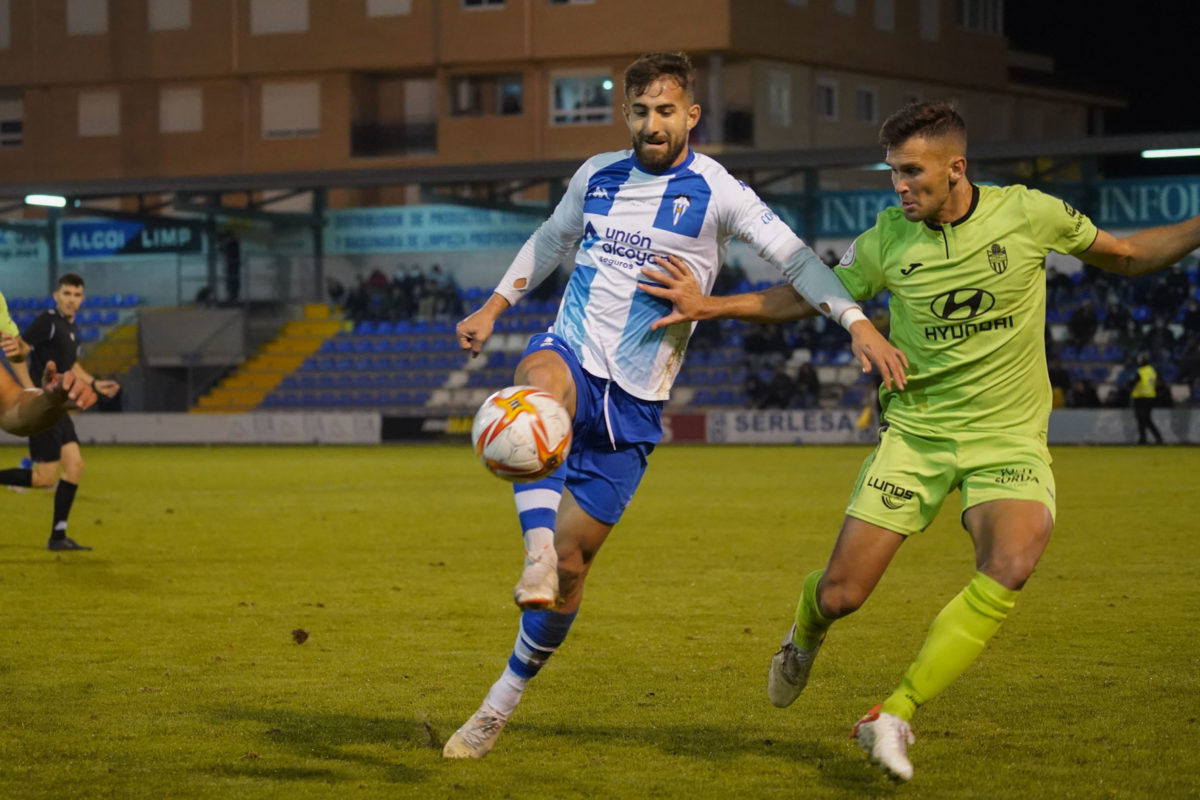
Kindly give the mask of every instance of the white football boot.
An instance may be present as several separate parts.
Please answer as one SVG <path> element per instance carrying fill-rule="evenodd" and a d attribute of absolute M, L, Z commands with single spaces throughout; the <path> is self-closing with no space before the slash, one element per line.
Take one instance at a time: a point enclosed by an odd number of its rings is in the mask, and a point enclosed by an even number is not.
<path fill-rule="evenodd" d="M 798 697 L 806 686 L 813 662 L 820 649 L 823 639 L 812 650 L 804 650 L 794 643 L 795 624 L 784 638 L 781 647 L 772 658 L 768 678 L 767 692 L 770 703 L 781 708 L 791 705 Z"/>
<path fill-rule="evenodd" d="M 508 719 L 484 705 L 448 739 L 443 749 L 443 757 L 448 758 L 482 758 L 491 750 Z"/>
<path fill-rule="evenodd" d="M 549 548 L 536 557 L 527 552 L 524 568 L 521 577 L 514 589 L 514 601 L 523 610 L 552 609 L 560 603 L 556 553 L 553 548 Z"/>
<path fill-rule="evenodd" d="M 907 781 L 913 777 L 913 767 L 907 756 L 907 747 L 915 742 L 915 737 L 908 723 L 899 717 L 888 713 L 881 712 L 878 705 L 856 723 L 852 736 L 867 754 L 870 761 L 878 766 L 890 777 L 896 780 Z"/>

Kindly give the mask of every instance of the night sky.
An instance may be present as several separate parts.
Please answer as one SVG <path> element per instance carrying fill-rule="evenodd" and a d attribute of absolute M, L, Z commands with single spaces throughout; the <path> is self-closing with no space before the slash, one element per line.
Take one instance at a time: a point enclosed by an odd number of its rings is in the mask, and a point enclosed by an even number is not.
<path fill-rule="evenodd" d="M 1116 2 L 1061 2 L 1057 0 L 1008 0 L 1005 4 L 1005 31 L 1013 47 L 1053 56 L 1058 74 L 1080 84 L 1127 97 L 1128 110 L 1109 112 L 1106 120 L 1107 134 L 1200 131 L 1200 93 L 1196 92 L 1198 67 L 1200 63 L 1200 38 L 1196 32 L 1200 9 L 1194 1 L 1144 0 L 1140 3 Z"/>

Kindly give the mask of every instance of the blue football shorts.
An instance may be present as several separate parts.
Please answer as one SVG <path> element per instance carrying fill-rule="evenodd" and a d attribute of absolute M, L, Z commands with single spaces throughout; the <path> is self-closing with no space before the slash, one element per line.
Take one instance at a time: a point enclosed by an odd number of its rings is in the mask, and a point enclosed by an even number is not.
<path fill-rule="evenodd" d="M 662 437 L 662 401 L 648 401 L 632 396 L 610 380 L 593 375 L 584 370 L 576 354 L 562 338 L 552 333 L 539 333 L 531 338 L 523 356 L 542 350 L 552 350 L 564 360 L 570 369 L 576 388 L 576 410 L 573 425 L 573 441 L 564 467 L 566 487 L 583 510 L 602 523 L 613 525 L 617 523 L 633 497 L 647 466 L 648 457 Z"/>

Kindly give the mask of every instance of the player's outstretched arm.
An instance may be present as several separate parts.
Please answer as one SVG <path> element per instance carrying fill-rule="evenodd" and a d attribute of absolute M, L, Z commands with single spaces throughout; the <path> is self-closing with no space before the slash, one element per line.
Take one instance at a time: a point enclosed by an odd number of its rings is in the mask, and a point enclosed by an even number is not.
<path fill-rule="evenodd" d="M 0 369 L 0 429 L 19 436 L 27 436 L 48 429 L 68 410 L 75 408 L 84 409 L 95 403 L 96 395 L 87 384 L 81 381 L 71 372 L 59 375 L 52 362 L 46 366 L 43 389 L 23 389 L 4 371 Z"/>
<path fill-rule="evenodd" d="M 692 272 L 677 256 L 653 258 L 662 270 L 643 268 L 642 273 L 650 282 L 643 281 L 638 284 L 639 289 L 673 304 L 672 312 L 651 324 L 652 331 L 681 322 L 728 318 L 754 323 L 784 322 L 818 315 L 818 311 L 787 283 L 761 291 L 725 296 L 705 296 Z"/>
<path fill-rule="evenodd" d="M 121 388 L 117 381 L 106 379 L 99 379 L 89 373 L 77 360 L 70 370 L 76 374 L 78 380 L 82 381 L 88 385 L 98 394 L 110 398 L 115 397 Z"/>
<path fill-rule="evenodd" d="M 642 269 L 643 275 L 654 283 L 639 282 L 638 287 L 649 294 L 673 302 L 672 312 L 651 324 L 652 331 L 680 322 L 725 318 L 733 318 L 752 323 L 784 322 L 818 315 L 818 311 L 789 284 L 774 286 L 762 291 L 725 296 L 705 296 L 690 269 L 675 255 L 653 259 L 663 270 Z M 868 319 L 861 319 L 850 326 L 852 352 L 862 365 L 864 373 L 877 368 L 887 388 L 903 389 L 906 382 L 907 359 L 903 352 L 891 345 Z"/>
<path fill-rule="evenodd" d="M 1126 237 L 1117 238 L 1102 230 L 1098 231 L 1096 239 L 1088 249 L 1077 256 L 1085 262 L 1104 270 L 1131 277 L 1147 274 L 1177 262 L 1184 256 L 1200 247 L 1200 215 L 1174 225 L 1158 227 L 1138 232 Z"/>
<path fill-rule="evenodd" d="M 506 299 L 498 294 L 492 294 L 481 307 L 456 325 L 456 337 L 459 345 L 462 350 L 471 352 L 472 358 L 479 355 L 484 344 L 493 332 L 496 320 L 511 305 Z"/>

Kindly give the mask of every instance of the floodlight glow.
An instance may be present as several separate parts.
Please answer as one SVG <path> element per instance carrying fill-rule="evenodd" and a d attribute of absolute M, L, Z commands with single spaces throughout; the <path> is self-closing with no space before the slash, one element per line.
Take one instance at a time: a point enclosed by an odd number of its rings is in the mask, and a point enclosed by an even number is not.
<path fill-rule="evenodd" d="M 611 91 L 613 88 L 613 81 L 610 79 L 605 79 L 602 84 L 602 88 L 606 91 Z"/>
<path fill-rule="evenodd" d="M 66 198 L 61 196 L 38 194 L 31 194 L 24 197 L 24 202 L 29 205 L 43 206 L 47 207 L 62 208 L 66 206 Z"/>
<path fill-rule="evenodd" d="M 1171 149 L 1161 149 L 1145 150 L 1141 152 L 1141 157 L 1148 159 L 1163 158 L 1190 157 L 1200 156 L 1200 148 L 1175 148 Z"/>
<path fill-rule="evenodd" d="M 888 171 L 892 168 L 886 162 L 879 162 L 878 163 L 867 165 L 861 168 L 865 171 Z"/>

